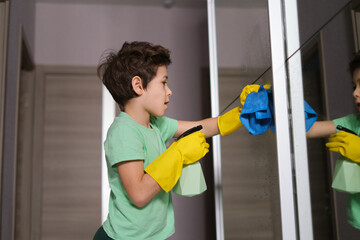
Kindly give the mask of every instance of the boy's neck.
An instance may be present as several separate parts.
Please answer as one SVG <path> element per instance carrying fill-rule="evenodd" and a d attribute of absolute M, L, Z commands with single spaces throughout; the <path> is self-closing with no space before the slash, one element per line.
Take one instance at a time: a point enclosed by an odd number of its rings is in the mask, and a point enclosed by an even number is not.
<path fill-rule="evenodd" d="M 136 104 L 129 103 L 124 106 L 124 112 L 128 114 L 132 119 L 141 125 L 147 128 L 151 128 L 150 123 L 150 114 L 142 109 L 141 107 L 136 106 Z"/>

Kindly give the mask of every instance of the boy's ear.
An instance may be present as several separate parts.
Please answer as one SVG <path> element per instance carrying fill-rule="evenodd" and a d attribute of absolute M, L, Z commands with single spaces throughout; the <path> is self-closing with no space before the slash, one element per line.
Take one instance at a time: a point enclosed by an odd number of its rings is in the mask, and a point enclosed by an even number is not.
<path fill-rule="evenodd" d="M 141 78 L 138 76 L 136 76 L 132 78 L 132 87 L 135 93 L 140 96 L 143 93 L 144 89 L 143 87 Z"/>

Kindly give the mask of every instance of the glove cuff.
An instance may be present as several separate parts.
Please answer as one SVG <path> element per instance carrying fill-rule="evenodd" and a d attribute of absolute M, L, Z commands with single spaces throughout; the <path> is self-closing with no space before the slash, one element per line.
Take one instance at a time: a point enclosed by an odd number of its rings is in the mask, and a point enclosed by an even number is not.
<path fill-rule="evenodd" d="M 183 161 L 180 152 L 176 150 L 170 151 L 167 150 L 146 167 L 145 170 L 159 185 L 163 190 L 167 193 L 174 187 L 181 175 L 183 165 Z"/>
<path fill-rule="evenodd" d="M 240 118 L 241 108 L 239 107 L 237 107 L 233 109 L 218 117 L 217 122 L 218 122 L 218 126 L 221 136 L 226 136 L 234 132 L 239 129 L 242 125 Z"/>

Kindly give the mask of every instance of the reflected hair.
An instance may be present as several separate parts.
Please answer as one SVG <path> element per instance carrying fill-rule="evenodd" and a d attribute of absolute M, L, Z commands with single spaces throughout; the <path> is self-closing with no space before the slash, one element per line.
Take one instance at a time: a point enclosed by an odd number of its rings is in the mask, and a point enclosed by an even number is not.
<path fill-rule="evenodd" d="M 351 74 L 352 78 L 353 76 L 353 75 L 356 69 L 360 69 L 360 52 L 357 52 L 354 56 L 352 60 L 350 61 L 349 66 L 349 70 Z"/>
<path fill-rule="evenodd" d="M 97 74 L 116 102 L 122 111 L 124 111 L 124 106 L 127 101 L 138 96 L 132 87 L 132 81 L 133 77 L 137 76 L 141 78 L 143 88 L 146 89 L 148 84 L 156 75 L 157 70 L 159 66 L 167 66 L 171 64 L 170 51 L 164 47 L 147 42 L 139 42 L 136 41 L 132 42 L 125 42 L 120 50 L 117 52 L 111 50 L 104 53 L 100 62 L 97 68 Z"/>

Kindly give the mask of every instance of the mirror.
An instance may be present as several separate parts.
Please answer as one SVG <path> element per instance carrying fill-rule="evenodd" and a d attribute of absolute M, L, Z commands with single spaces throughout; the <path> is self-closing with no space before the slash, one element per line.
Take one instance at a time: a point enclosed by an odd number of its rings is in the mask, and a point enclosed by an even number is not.
<path fill-rule="evenodd" d="M 326 9 L 320 2 L 298 1 L 299 24 L 304 95 L 304 99 L 318 114 L 318 120 L 330 120 L 356 112 L 353 106 L 351 80 L 347 65 L 354 52 L 358 51 L 358 1 L 335 1 L 328 3 Z M 226 138 L 222 139 L 222 149 L 224 226 L 225 236 L 236 239 L 246 239 L 245 236 L 261 240 L 263 235 L 267 239 L 279 239 L 281 235 L 280 216 L 276 215 L 280 210 L 277 185 L 276 152 L 271 151 L 276 148 L 275 135 L 270 130 L 259 136 L 250 136 L 240 131 L 234 139 Z M 220 108 L 223 112 L 240 103 L 238 94 L 245 85 L 254 83 L 261 84 L 271 84 L 271 65 L 269 45 L 267 23 L 268 19 L 266 5 L 259 8 L 256 4 L 244 6 L 235 5 L 229 1 L 217 1 L 216 10 L 219 69 Z M 314 239 L 359 239 L 360 231 L 350 225 L 346 219 L 346 194 L 333 190 L 331 186 L 337 154 L 330 154 L 325 145 L 327 138 L 307 139 L 308 157 Z M 270 211 L 265 210 L 267 206 L 257 206 L 264 198 L 270 206 Z M 266 224 L 260 213 L 265 211 L 266 219 L 271 219 L 271 223 Z M 253 221 L 259 223 L 261 227 L 250 228 L 256 224 L 248 224 Z M 247 211 L 251 211 L 251 215 L 247 215 Z M 228 154 L 240 149 L 239 152 Z M 294 194 L 300 195 L 301 191 Z M 266 231 L 262 236 L 262 230 Z"/>
<path fill-rule="evenodd" d="M 277 166 L 276 143 L 275 134 L 270 130 L 261 135 L 250 135 L 244 127 L 231 135 L 221 138 L 221 155 L 224 231 L 225 239 L 281 239 L 281 224 Z M 224 112 L 240 105 L 239 95 L 243 87 L 249 84 L 272 84 L 271 65 L 271 58 L 268 16 L 266 2 L 256 1 L 246 4 L 241 1 L 215 1 L 218 55 L 219 89 L 219 97 L 220 111 Z"/>

